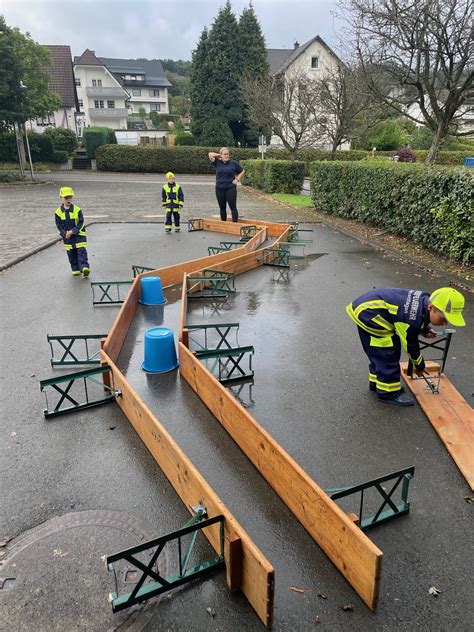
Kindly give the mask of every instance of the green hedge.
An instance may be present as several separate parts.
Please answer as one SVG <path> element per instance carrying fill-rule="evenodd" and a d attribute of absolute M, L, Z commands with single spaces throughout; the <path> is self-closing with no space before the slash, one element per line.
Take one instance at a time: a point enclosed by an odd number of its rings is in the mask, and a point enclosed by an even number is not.
<path fill-rule="evenodd" d="M 68 158 L 68 154 L 61 150 L 57 150 L 54 146 L 50 135 L 28 132 L 28 138 L 33 162 L 49 162 L 60 163 L 67 162 Z M 18 158 L 15 134 L 10 132 L 0 133 L 0 161 L 13 162 L 17 162 Z M 26 142 L 24 142 L 25 148 L 25 155 L 27 158 L 27 151 Z"/>
<path fill-rule="evenodd" d="M 174 143 L 175 146 L 195 146 L 196 144 L 196 139 L 191 133 L 187 133 L 181 132 L 183 133 L 178 133 L 175 138 Z"/>
<path fill-rule="evenodd" d="M 246 172 L 244 182 L 256 188 L 262 189 L 270 193 L 280 193 L 299 194 L 302 188 L 305 172 L 305 163 L 300 161 L 270 160 L 248 160 L 243 162 L 243 166 Z"/>
<path fill-rule="evenodd" d="M 111 144 L 116 144 L 117 142 L 114 130 L 106 127 L 89 127 L 84 129 L 83 136 L 83 140 L 88 158 L 93 159 L 95 158 L 97 149 L 101 146 Z"/>
<path fill-rule="evenodd" d="M 102 145 L 97 152 L 97 169 L 105 171 L 157 172 L 165 172 L 170 169 L 177 173 L 188 173 L 203 174 L 214 173 L 214 169 L 207 156 L 209 151 L 219 151 L 220 147 L 201 147 L 183 146 L 169 147 L 116 145 L 116 146 Z M 328 151 L 310 148 L 305 148 L 297 152 L 297 159 L 305 163 L 306 175 L 309 175 L 311 162 L 331 160 L 331 153 Z M 359 150 L 337 151 L 336 156 L 336 161 L 359 161 L 372 157 L 372 152 Z M 462 165 L 469 152 L 439 152 L 439 164 L 453 164 Z M 259 158 L 259 151 L 255 148 L 230 148 L 231 157 L 239 161 Z M 266 160 L 290 160 L 291 154 L 285 149 L 267 149 Z M 414 151 L 418 162 L 424 162 L 427 151 Z M 392 156 L 397 152 L 377 152 L 376 156 L 388 158 Z M 90 130 L 95 128 L 86 128 Z"/>
<path fill-rule="evenodd" d="M 195 147 L 191 146 L 179 147 L 133 146 L 120 145 L 114 146 L 108 145 L 98 148 L 96 156 L 98 170 L 107 171 L 152 172 L 163 173 L 170 170 L 175 173 L 214 174 L 216 170 L 207 156 L 210 151 L 217 152 L 220 148 L 213 147 Z M 257 149 L 232 148 L 230 152 L 233 159 L 239 161 L 257 156 Z"/>
<path fill-rule="evenodd" d="M 388 229 L 393 232 L 411 239 L 453 259 L 469 263 L 473 261 L 474 251 L 474 226 L 473 221 L 474 201 L 474 174 L 467 169 L 426 168 L 421 165 L 363 161 L 358 163 L 342 162 L 316 162 L 311 165 L 311 194 L 315 207 L 327 213 L 352 218 Z"/>

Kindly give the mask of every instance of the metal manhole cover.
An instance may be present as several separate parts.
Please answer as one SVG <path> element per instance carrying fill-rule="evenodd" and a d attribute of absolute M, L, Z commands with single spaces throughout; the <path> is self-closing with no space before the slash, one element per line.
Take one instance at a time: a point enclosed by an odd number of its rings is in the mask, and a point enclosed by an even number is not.
<path fill-rule="evenodd" d="M 53 518 L 13 539 L 2 550 L 4 554 L 0 562 L 0 607 L 2 624 L 1 629 L 20 631 L 42 630 L 66 632 L 70 630 L 139 632 L 150 619 L 159 598 L 154 598 L 145 604 L 114 614 L 107 600 L 109 593 L 115 590 L 114 574 L 107 570 L 101 557 L 148 541 L 157 536 L 146 525 L 126 514 L 119 512 L 97 510 L 72 513 Z M 137 577 L 133 569 L 122 568 L 117 574 L 119 592 L 127 592 L 132 590 Z M 169 573 L 168 557 L 165 549 L 160 555 L 155 569 L 165 576 Z"/>

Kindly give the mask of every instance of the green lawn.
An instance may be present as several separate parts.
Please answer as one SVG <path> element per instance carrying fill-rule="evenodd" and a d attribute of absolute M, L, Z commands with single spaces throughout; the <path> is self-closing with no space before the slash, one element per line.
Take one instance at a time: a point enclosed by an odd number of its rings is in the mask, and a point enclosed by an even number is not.
<path fill-rule="evenodd" d="M 272 195 L 276 200 L 292 206 L 296 208 L 313 208 L 314 206 L 310 196 L 300 195 L 276 193 Z"/>

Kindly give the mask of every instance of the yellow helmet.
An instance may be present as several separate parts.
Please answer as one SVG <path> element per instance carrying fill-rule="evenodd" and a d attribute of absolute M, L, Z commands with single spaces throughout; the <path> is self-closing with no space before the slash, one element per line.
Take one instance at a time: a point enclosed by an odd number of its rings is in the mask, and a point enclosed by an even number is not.
<path fill-rule="evenodd" d="M 60 197 L 63 197 L 74 196 L 74 192 L 72 188 L 70 187 L 62 187 L 59 193 Z"/>
<path fill-rule="evenodd" d="M 174 173 L 170 171 L 165 174 L 166 179 L 173 178 L 175 177 Z"/>
<path fill-rule="evenodd" d="M 465 322 L 462 313 L 465 302 L 463 295 L 456 289 L 448 287 L 436 289 L 431 295 L 429 301 L 439 310 L 443 313 L 446 319 L 451 325 L 458 326 L 465 326 Z"/>

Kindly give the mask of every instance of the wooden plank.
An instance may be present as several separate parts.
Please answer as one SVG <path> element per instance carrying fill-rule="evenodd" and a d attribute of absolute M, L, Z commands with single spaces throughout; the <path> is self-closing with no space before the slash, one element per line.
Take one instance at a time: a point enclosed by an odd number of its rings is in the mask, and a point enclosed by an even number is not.
<path fill-rule="evenodd" d="M 203 401 L 293 513 L 369 607 L 375 609 L 377 604 L 381 569 L 382 553 L 366 536 L 273 438 L 211 374 L 183 344 L 179 342 L 180 372 Z"/>
<path fill-rule="evenodd" d="M 184 341 L 183 334 L 183 330 L 185 326 L 186 321 L 187 307 L 187 281 L 186 279 L 187 275 L 183 273 L 182 291 L 181 295 L 181 299 L 180 318 L 178 328 L 178 339 L 183 342 Z"/>
<path fill-rule="evenodd" d="M 229 590 L 233 591 L 240 588 L 242 584 L 242 564 L 243 560 L 242 547 L 242 541 L 238 535 L 230 533 L 226 541 L 228 548 L 228 557 L 230 561 L 230 565 L 226 565 L 227 577 L 227 583 Z"/>
<path fill-rule="evenodd" d="M 126 335 L 136 312 L 138 302 L 140 295 L 140 277 L 137 277 L 133 282 L 130 289 L 110 330 L 103 346 L 103 350 L 107 353 L 109 357 L 116 361 L 121 349 Z"/>
<path fill-rule="evenodd" d="M 226 565 L 235 589 L 236 578 L 241 574 L 240 588 L 264 624 L 268 627 L 272 626 L 274 583 L 274 569 L 210 486 L 152 412 L 144 403 L 106 353 L 101 352 L 101 360 L 112 368 L 114 387 L 121 389 L 122 395 L 116 398 L 118 404 L 188 509 L 202 500 L 210 517 L 221 514 L 224 516 L 225 540 L 233 542 L 237 536 L 241 543 L 241 556 L 236 556 L 236 549 L 227 544 L 225 548 Z M 203 531 L 215 550 L 220 552 L 219 526 L 215 525 Z M 233 561 L 238 561 L 238 568 L 233 568 Z"/>
<path fill-rule="evenodd" d="M 239 220 L 239 223 L 244 224 L 251 225 L 255 225 L 259 227 L 267 227 L 268 236 L 273 237 L 277 237 L 281 236 L 282 232 L 290 229 L 290 224 L 281 223 L 269 222 L 262 220 L 257 220 L 253 221 L 247 220 Z"/>
<path fill-rule="evenodd" d="M 438 394 L 432 394 L 423 380 L 414 380 L 407 376 L 407 363 L 401 363 L 402 375 L 408 387 L 415 397 L 450 454 L 472 490 L 474 490 L 474 410 L 455 388 L 447 377 L 443 373 L 440 384 L 440 390 Z M 429 372 L 438 374 L 438 364 L 431 362 L 426 364 Z"/>

